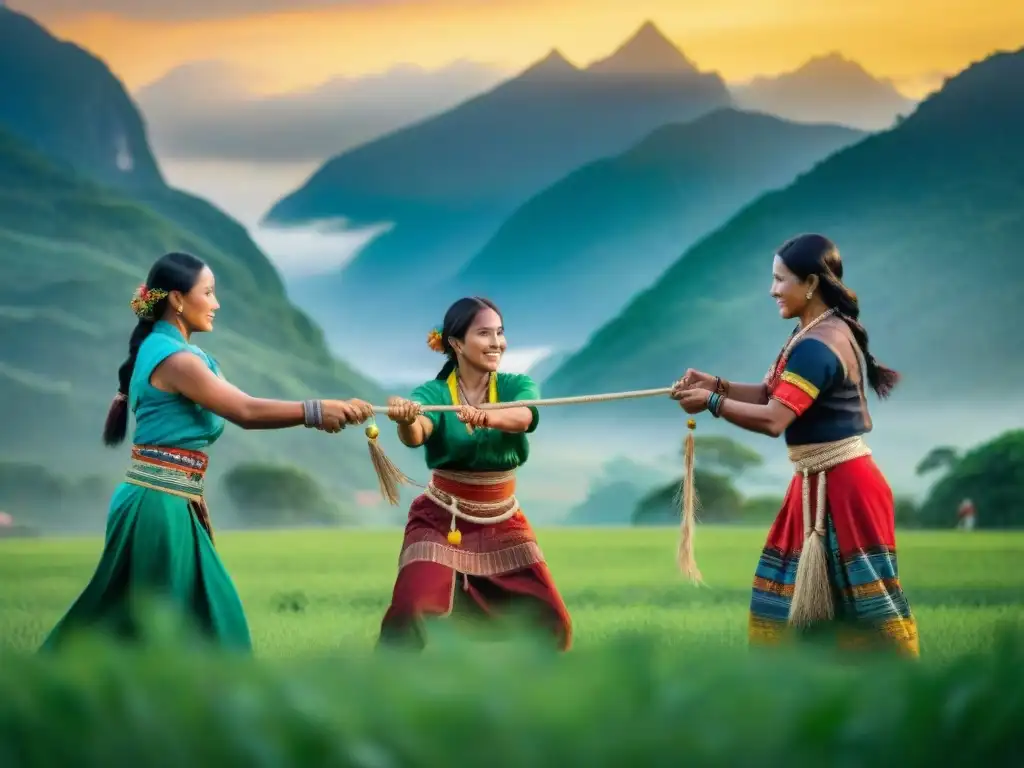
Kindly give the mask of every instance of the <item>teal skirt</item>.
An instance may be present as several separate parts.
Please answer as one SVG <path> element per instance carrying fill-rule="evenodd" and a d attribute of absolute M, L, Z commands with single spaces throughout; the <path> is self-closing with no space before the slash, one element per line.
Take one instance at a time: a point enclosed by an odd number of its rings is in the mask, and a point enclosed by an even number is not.
<path fill-rule="evenodd" d="M 112 497 L 103 553 L 91 580 L 44 642 L 41 651 L 56 649 L 71 634 L 83 629 L 108 631 L 123 638 L 132 638 L 138 632 L 133 611 L 138 597 L 155 598 L 177 610 L 192 629 L 222 648 L 251 652 L 252 645 L 249 628 L 242 604 L 234 585 L 215 549 L 207 531 L 192 512 L 186 498 L 123 482 Z"/>

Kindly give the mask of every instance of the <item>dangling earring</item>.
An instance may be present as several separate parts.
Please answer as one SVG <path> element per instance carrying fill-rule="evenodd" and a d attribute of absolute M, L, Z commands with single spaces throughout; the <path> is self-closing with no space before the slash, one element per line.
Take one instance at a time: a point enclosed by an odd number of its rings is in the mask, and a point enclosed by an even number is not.
<path fill-rule="evenodd" d="M 807 292 L 805 296 L 806 300 L 810 301 L 813 295 L 813 290 Z"/>
<path fill-rule="evenodd" d="M 182 314 L 183 310 L 183 306 L 179 306 L 177 309 L 177 312 L 179 315 Z M 808 298 L 810 298 L 810 295 L 808 295 Z"/>

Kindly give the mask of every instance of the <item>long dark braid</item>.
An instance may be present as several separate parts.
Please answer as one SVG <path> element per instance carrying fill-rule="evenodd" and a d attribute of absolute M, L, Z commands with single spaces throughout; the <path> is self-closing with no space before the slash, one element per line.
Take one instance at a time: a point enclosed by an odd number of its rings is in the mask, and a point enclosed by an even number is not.
<path fill-rule="evenodd" d="M 828 307 L 834 308 L 850 329 L 866 361 L 868 383 L 881 399 L 889 397 L 901 378 L 898 372 L 880 363 L 870 352 L 868 332 L 859 319 L 861 312 L 857 295 L 843 283 L 843 265 L 837 246 L 826 237 L 816 234 L 804 234 L 787 241 L 778 251 L 778 255 L 790 270 L 804 281 L 812 275 L 818 275 L 822 299 Z"/>
<path fill-rule="evenodd" d="M 205 265 L 201 259 L 187 253 L 173 252 L 164 255 L 154 263 L 147 277 L 144 288 L 160 290 L 164 296 L 149 307 L 146 317 L 141 315 L 129 339 L 128 355 L 118 370 L 118 386 L 117 393 L 108 411 L 103 430 L 103 443 L 112 447 L 120 444 L 126 438 L 128 419 L 128 399 L 131 381 L 140 347 L 153 330 L 156 323 L 166 312 L 169 292 L 176 291 L 184 295 L 189 293 Z"/>

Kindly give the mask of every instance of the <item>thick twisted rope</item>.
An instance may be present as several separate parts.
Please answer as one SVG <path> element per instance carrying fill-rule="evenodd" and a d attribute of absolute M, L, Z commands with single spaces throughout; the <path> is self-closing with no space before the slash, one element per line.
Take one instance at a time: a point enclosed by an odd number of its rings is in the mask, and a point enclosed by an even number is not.
<path fill-rule="evenodd" d="M 684 471 L 679 496 L 681 507 L 681 536 L 677 559 L 680 570 L 695 584 L 703 580 L 693 557 L 693 540 L 697 497 L 694 485 L 694 419 L 689 419 L 687 423 L 689 430 L 684 443 Z M 570 397 L 487 403 L 476 406 L 482 410 L 496 410 L 514 408 L 580 404 L 663 396 L 670 394 L 673 388 L 662 388 Z M 366 430 L 371 459 L 380 482 L 381 493 L 393 506 L 399 502 L 399 485 L 403 484 L 423 487 L 404 474 L 385 455 L 377 440 L 379 429 L 372 423 Z M 452 530 L 449 534 L 449 543 L 457 547 L 461 541 L 461 535 L 455 527 L 456 517 L 467 517 L 461 511 L 457 511 L 457 502 L 453 497 L 451 507 L 432 494 L 428 485 L 427 492 L 438 504 L 452 513 Z M 448 405 L 418 405 L 421 412 L 451 412 L 459 410 L 462 406 Z M 372 406 L 373 412 L 387 414 L 391 408 L 387 406 Z M 510 516 L 518 512 L 518 502 L 506 514 Z M 488 518 L 487 523 L 497 522 Z"/>
<path fill-rule="evenodd" d="M 569 397 L 514 401 L 494 403 L 483 403 L 475 407 L 481 410 L 497 410 L 523 407 L 583 404 L 669 395 L 671 388 L 653 389 L 577 396 Z M 446 405 L 421 405 L 419 409 L 423 412 L 454 412 L 464 406 Z M 389 410 L 389 406 L 373 406 L 373 412 L 386 414 Z"/>

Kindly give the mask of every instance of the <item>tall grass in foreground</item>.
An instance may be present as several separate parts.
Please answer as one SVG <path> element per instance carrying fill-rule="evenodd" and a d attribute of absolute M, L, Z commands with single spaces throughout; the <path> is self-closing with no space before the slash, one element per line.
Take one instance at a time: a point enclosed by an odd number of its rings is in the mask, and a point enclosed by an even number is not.
<path fill-rule="evenodd" d="M 562 656 L 525 642 L 472 642 L 436 626 L 429 649 L 421 654 L 386 652 L 269 663 L 197 650 L 171 631 L 156 631 L 148 645 L 131 649 L 95 640 L 70 647 L 58 656 L 12 655 L 0 660 L 0 765 L 10 768 L 35 766 L 264 767 L 296 765 L 377 768 L 424 766 L 551 767 L 558 766 L 881 766 L 1020 765 L 1018 729 L 1024 721 L 1024 650 L 1019 633 L 1005 633 L 988 652 L 933 664 L 881 658 L 839 659 L 811 646 L 761 654 L 663 645 L 656 635 L 624 636 Z"/>

